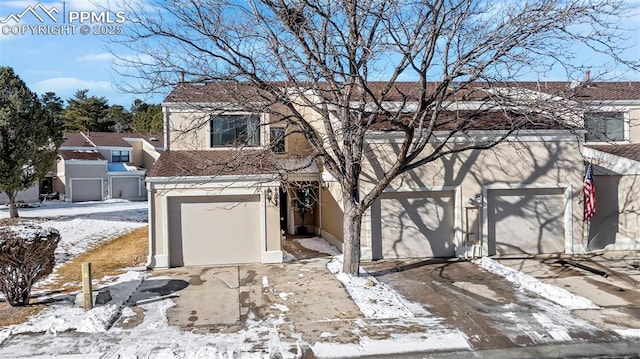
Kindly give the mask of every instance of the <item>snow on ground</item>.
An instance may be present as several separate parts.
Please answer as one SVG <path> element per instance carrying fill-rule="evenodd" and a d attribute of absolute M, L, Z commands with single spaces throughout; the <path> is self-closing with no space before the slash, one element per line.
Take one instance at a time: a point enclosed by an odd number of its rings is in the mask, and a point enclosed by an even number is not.
<path fill-rule="evenodd" d="M 56 268 L 80 254 L 86 252 L 89 248 L 127 233 L 133 230 L 147 225 L 147 202 L 134 202 L 119 199 L 100 202 L 90 202 L 72 203 L 56 201 L 45 201 L 39 207 L 29 208 L 20 208 L 19 213 L 22 218 L 34 218 L 34 223 L 45 228 L 55 228 L 60 232 L 61 239 L 55 252 Z M 0 218 L 9 218 L 8 207 L 4 206 L 0 208 Z M 46 279 L 40 282 L 39 286 L 49 283 L 55 278 L 55 268 L 54 273 Z"/>
<path fill-rule="evenodd" d="M 300 337 L 293 343 L 282 342 L 278 335 L 278 328 L 286 324 L 287 306 L 276 304 L 272 307 L 281 313 L 260 321 L 250 317 L 246 328 L 234 333 L 198 334 L 168 325 L 166 313 L 175 303 L 170 298 L 162 297 L 134 304 L 144 312 L 142 321 L 126 329 L 111 326 L 120 316 L 123 323 L 133 320 L 137 315 L 127 302 L 145 276 L 138 272 L 129 272 L 110 280 L 109 289 L 113 299 L 105 305 L 86 311 L 73 305 L 75 298 L 69 296 L 58 298 L 43 311 L 22 324 L 0 329 L 0 351 L 4 357 L 81 357 L 216 358 L 264 358 L 278 355 L 283 358 L 296 358 L 291 349 L 307 344 Z M 313 343 L 312 348 L 316 357 L 357 357 L 362 355 L 391 354 L 409 350 L 418 351 L 472 349 L 463 333 L 442 323 L 442 319 L 431 314 L 420 304 L 411 302 L 361 268 L 361 276 L 355 277 L 342 273 L 342 257 L 336 249 L 320 238 L 298 240 L 304 247 L 335 256 L 326 266 L 345 287 L 364 315 L 363 325 L 374 326 L 390 322 L 400 326 L 420 326 L 425 331 L 411 334 L 392 334 L 390 339 L 380 340 L 363 337 L 359 343 L 341 344 L 326 342 Z M 66 243 L 63 260 L 67 260 L 99 241 L 143 225 L 142 219 L 146 217 L 146 203 L 114 201 L 110 203 L 77 204 L 59 203 L 21 211 L 24 217 L 54 217 L 43 224 L 59 229 Z M 475 262 L 487 270 L 502 276 L 519 287 L 533 291 L 568 308 L 594 308 L 593 303 L 585 302 L 562 289 L 545 285 L 531 277 L 497 263 L 486 257 Z M 536 315 L 535 320 L 552 329 L 553 340 L 563 341 L 567 339 L 567 334 L 544 316 Z M 30 332 L 45 334 L 19 337 L 14 343 L 9 337 L 15 334 Z M 269 288 L 269 279 L 264 277 L 261 284 L 263 288 Z M 320 337 L 331 337 L 333 333 L 323 332 Z M 293 293 L 281 293 L 280 298 L 285 298 Z M 639 335 L 635 332 L 622 334 L 632 336 Z M 7 211 L 0 208 L 0 217 Z"/>
<path fill-rule="evenodd" d="M 23 208 L 19 208 L 19 215 L 22 217 L 47 217 L 70 218 L 78 217 L 87 218 L 95 217 L 102 220 L 147 222 L 147 207 L 148 205 L 146 201 L 130 201 L 118 199 L 112 199 L 110 200 L 95 202 L 84 202 L 72 203 L 60 201 L 45 201 L 35 207 Z M 0 218 L 9 218 L 9 213 L 8 206 L 0 206 Z"/>
<path fill-rule="evenodd" d="M 319 237 L 314 237 L 312 238 L 303 238 L 295 239 L 295 241 L 299 243 L 304 247 L 308 249 L 313 250 L 317 252 L 328 254 L 334 256 L 342 254 L 339 250 L 330 244 L 324 239 Z"/>
<path fill-rule="evenodd" d="M 556 286 L 544 283 L 531 276 L 501 264 L 487 257 L 483 257 L 473 260 L 474 263 L 487 271 L 502 277 L 521 289 L 533 292 L 544 298 L 556 303 L 568 309 L 596 309 L 599 307 L 588 299 L 580 296 L 575 295 L 564 289 Z"/>

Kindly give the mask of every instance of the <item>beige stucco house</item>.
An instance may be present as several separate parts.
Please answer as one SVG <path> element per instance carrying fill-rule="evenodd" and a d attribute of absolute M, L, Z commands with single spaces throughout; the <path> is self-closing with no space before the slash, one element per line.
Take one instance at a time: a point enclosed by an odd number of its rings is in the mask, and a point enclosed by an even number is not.
<path fill-rule="evenodd" d="M 163 147 L 162 139 L 156 137 L 125 133 L 85 132 L 75 133 L 64 133 L 64 141 L 59 149 L 59 155 L 52 175 L 43 181 L 46 187 L 59 194 L 68 202 L 96 201 L 119 198 L 133 200 L 142 200 L 146 198 L 147 192 L 145 188 L 144 179 L 148 170 L 159 156 L 159 152 Z"/>
<path fill-rule="evenodd" d="M 640 124 L 640 83 L 591 83 L 572 98 L 589 104 L 594 110 L 585 112 L 577 127 L 531 126 L 509 136 L 507 141 L 490 150 L 464 152 L 450 155 L 406 173 L 392 182 L 364 216 L 361 251 L 363 259 L 449 257 L 464 255 L 533 255 L 543 253 L 578 253 L 613 245 L 617 248 L 634 248 L 640 241 L 637 212 L 640 202 L 633 190 L 640 159 L 634 143 L 640 141 L 633 126 Z M 181 84 L 164 100 L 165 145 L 162 153 L 146 178 L 149 202 L 150 267 L 282 262 L 283 243 L 290 234 L 319 235 L 342 249 L 342 200 L 336 180 L 322 168 L 321 160 L 308 160 L 311 148 L 301 133 L 290 133 L 274 115 L 236 111 L 229 99 L 204 84 L 194 85 Z M 366 140 L 370 155 L 366 159 L 360 188 L 367 189 L 384 173 L 401 137 L 396 130 L 379 127 L 368 132 Z M 583 222 L 582 192 L 586 161 L 596 163 L 597 214 L 589 225 Z M 500 130 L 487 130 L 481 124 L 450 142 L 449 147 L 466 141 L 500 135 Z M 528 91 L 551 94 L 570 87 L 567 83 L 518 83 Z M 500 111 L 487 113 L 486 124 L 500 120 Z M 313 123 L 314 113 L 300 104 L 299 110 Z M 233 146 L 240 137 L 245 144 L 241 150 Z M 220 104 L 229 101 L 229 108 L 220 112 Z M 612 215 L 617 223 L 614 233 L 611 229 Z M 619 198 L 616 204 L 608 198 Z"/>

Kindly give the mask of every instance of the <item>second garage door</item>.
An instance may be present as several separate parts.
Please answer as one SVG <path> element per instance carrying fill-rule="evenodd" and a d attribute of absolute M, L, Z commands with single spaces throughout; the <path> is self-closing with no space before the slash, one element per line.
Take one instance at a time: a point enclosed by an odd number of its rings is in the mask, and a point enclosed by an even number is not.
<path fill-rule="evenodd" d="M 372 207 L 372 241 L 371 245 L 374 259 L 391 258 L 442 257 L 451 257 L 455 255 L 454 214 L 455 210 L 454 191 L 420 191 L 418 192 L 395 192 L 383 193 L 378 201 Z"/>
<path fill-rule="evenodd" d="M 220 196 L 207 198 L 197 197 L 173 197 L 168 199 L 169 239 L 169 259 L 171 267 L 251 263 L 259 263 L 261 259 L 261 221 L 259 196 Z"/>
<path fill-rule="evenodd" d="M 111 181 L 111 197 L 114 198 L 131 199 L 140 197 L 140 179 L 137 177 L 113 177 Z"/>
<path fill-rule="evenodd" d="M 565 235 L 564 222 L 564 209 L 565 204 L 564 189 L 560 188 L 527 188 L 525 189 L 492 189 L 487 192 L 488 219 L 488 246 L 489 254 L 523 254 L 560 253 L 564 252 Z"/>
<path fill-rule="evenodd" d="M 102 179 L 71 179 L 71 196 L 73 202 L 94 201 L 102 201 Z"/>

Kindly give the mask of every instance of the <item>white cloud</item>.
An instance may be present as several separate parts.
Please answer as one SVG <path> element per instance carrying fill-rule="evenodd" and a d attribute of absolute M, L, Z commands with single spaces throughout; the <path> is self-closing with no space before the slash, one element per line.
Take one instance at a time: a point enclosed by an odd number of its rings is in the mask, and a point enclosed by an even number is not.
<path fill-rule="evenodd" d="M 152 62 L 153 58 L 149 55 L 145 54 L 115 54 L 107 52 L 99 53 L 88 54 L 78 57 L 77 61 L 85 62 L 94 61 L 113 61 L 116 66 L 125 66 L 131 63 L 147 63 Z"/>
<path fill-rule="evenodd" d="M 84 80 L 72 77 L 57 77 L 55 78 L 47 79 L 34 84 L 32 89 L 38 93 L 42 93 L 50 91 L 62 94 L 81 89 L 89 89 L 90 93 L 101 92 L 111 92 L 114 90 L 112 84 L 107 81 L 98 81 Z"/>
<path fill-rule="evenodd" d="M 115 59 L 116 58 L 113 54 L 106 52 L 103 53 L 87 54 L 83 56 L 77 58 L 78 61 L 110 61 Z"/>

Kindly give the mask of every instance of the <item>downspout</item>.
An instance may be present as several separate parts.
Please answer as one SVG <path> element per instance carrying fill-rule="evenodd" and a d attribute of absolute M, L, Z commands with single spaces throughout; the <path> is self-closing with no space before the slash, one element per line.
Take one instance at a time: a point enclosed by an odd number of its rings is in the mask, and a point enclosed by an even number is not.
<path fill-rule="evenodd" d="M 322 193 L 324 189 L 324 185 L 321 174 L 319 174 L 318 177 L 319 188 L 318 189 L 319 193 L 318 198 L 318 202 L 319 220 L 318 227 L 319 225 L 318 232 L 318 236 L 322 238 L 322 211 L 323 213 L 322 204 Z"/>
<path fill-rule="evenodd" d="M 163 113 L 164 141 L 164 151 L 169 151 L 170 149 L 170 143 L 169 138 L 170 140 L 169 129 L 169 110 L 167 106 L 163 105 L 162 109 Z"/>
<path fill-rule="evenodd" d="M 148 205 L 148 257 L 144 267 L 147 269 L 153 269 L 153 235 L 155 224 L 153 213 L 153 204 L 155 201 L 151 188 L 151 184 L 148 182 L 146 186 L 148 194 L 147 193 L 148 201 L 147 199 Z"/>

